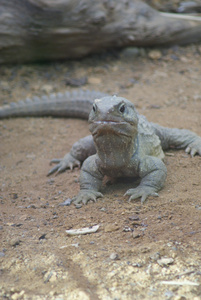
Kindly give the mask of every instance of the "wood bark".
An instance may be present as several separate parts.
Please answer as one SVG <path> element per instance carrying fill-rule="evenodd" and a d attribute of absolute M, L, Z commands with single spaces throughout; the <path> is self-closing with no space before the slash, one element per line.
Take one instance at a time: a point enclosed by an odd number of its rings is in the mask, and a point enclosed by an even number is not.
<path fill-rule="evenodd" d="M 82 57 L 91 53 L 96 53 L 104 50 L 110 48 L 129 46 L 147 46 L 173 44 L 181 44 L 201 41 L 201 22 L 198 18 L 194 20 L 175 18 L 168 14 L 161 14 L 143 2 L 136 0 L 25 0 L 0 0 L 0 63 L 20 63 Z"/>

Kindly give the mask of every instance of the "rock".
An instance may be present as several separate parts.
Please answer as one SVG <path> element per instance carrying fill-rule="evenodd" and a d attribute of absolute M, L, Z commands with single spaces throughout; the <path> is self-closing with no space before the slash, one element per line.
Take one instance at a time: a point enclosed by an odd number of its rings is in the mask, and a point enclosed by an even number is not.
<path fill-rule="evenodd" d="M 71 198 L 67 198 L 65 201 L 57 205 L 60 206 L 68 206 L 72 203 L 72 199 Z"/>
<path fill-rule="evenodd" d="M 110 255 L 110 259 L 113 260 L 118 260 L 119 258 L 118 254 L 117 253 L 113 253 Z"/>
<path fill-rule="evenodd" d="M 82 208 L 82 204 L 77 204 L 75 205 L 76 209 L 78 209 Z"/>
<path fill-rule="evenodd" d="M 88 83 L 91 84 L 100 84 L 101 82 L 101 78 L 95 77 L 89 77 L 88 79 Z"/>
<path fill-rule="evenodd" d="M 105 212 L 108 210 L 104 207 L 103 207 L 99 210 Z"/>
<path fill-rule="evenodd" d="M 141 232 L 138 230 L 134 230 L 132 235 L 134 239 L 138 238 L 142 236 L 142 232 Z"/>
<path fill-rule="evenodd" d="M 33 204 L 31 204 L 27 206 L 28 210 L 30 208 L 36 209 L 36 206 Z"/>
<path fill-rule="evenodd" d="M 164 257 L 162 258 L 157 260 L 157 262 L 160 266 L 165 267 L 163 266 L 167 266 L 173 263 L 174 261 L 174 259 L 172 258 L 168 258 Z"/>
<path fill-rule="evenodd" d="M 15 247 L 21 243 L 22 241 L 18 238 L 14 238 L 9 241 L 10 246 Z"/>
<path fill-rule="evenodd" d="M 189 62 L 189 59 L 187 57 L 183 56 L 181 56 L 180 59 L 182 62 L 187 63 Z"/>
<path fill-rule="evenodd" d="M 134 216 L 130 216 L 129 219 L 129 220 L 134 221 L 139 221 L 140 219 L 138 215 L 132 215 Z"/>
<path fill-rule="evenodd" d="M 168 156 L 172 157 L 176 155 L 174 153 L 166 152 L 165 151 L 165 155 Z"/>
<path fill-rule="evenodd" d="M 105 232 L 110 232 L 117 231 L 120 227 L 116 224 L 107 224 L 104 229 Z"/>
<path fill-rule="evenodd" d="M 47 234 L 45 233 L 41 235 L 40 234 L 39 240 L 45 239 Z"/>
<path fill-rule="evenodd" d="M 25 292 L 23 289 L 20 293 L 14 293 L 11 297 L 12 300 L 15 300 L 22 299 L 23 296 Z"/>
<path fill-rule="evenodd" d="M 136 47 L 128 47 L 124 49 L 121 54 L 122 58 L 126 58 L 129 59 L 129 60 L 134 58 L 140 56 L 140 48 Z"/>
<path fill-rule="evenodd" d="M 54 86 L 50 85 L 46 84 L 47 85 L 43 85 L 41 89 L 42 91 L 48 94 L 52 93 L 54 88 L 52 87 Z"/>
<path fill-rule="evenodd" d="M 153 60 L 157 60 L 161 58 L 162 56 L 162 55 L 161 51 L 157 50 L 151 50 L 150 52 L 149 50 L 148 57 L 151 58 Z"/>
<path fill-rule="evenodd" d="M 123 229 L 123 232 L 131 232 L 132 231 L 131 227 L 127 226 L 126 225 Z"/>
<path fill-rule="evenodd" d="M 5 91 L 9 91 L 10 89 L 9 83 L 6 81 L 1 81 L 0 84 L 0 88 Z"/>
<path fill-rule="evenodd" d="M 186 300 L 187 298 L 185 296 L 181 295 L 178 295 L 173 299 L 178 300 Z M 194 300 L 196 299 L 194 298 L 193 298 Z"/>
<path fill-rule="evenodd" d="M 36 156 L 36 155 L 32 153 L 33 154 L 27 154 L 26 157 L 27 158 L 35 160 Z"/>
<path fill-rule="evenodd" d="M 143 264 L 142 266 L 142 263 L 138 262 L 134 263 L 133 262 L 132 266 L 138 268 L 142 268 Z"/>
<path fill-rule="evenodd" d="M 158 252 L 154 253 L 154 254 L 150 256 L 150 258 L 152 261 L 156 261 L 160 259 L 160 254 L 161 253 Z"/>
<path fill-rule="evenodd" d="M 166 290 L 168 291 L 165 291 L 164 295 L 165 297 L 163 298 L 168 299 L 172 299 L 175 295 L 172 291 Z"/>
<path fill-rule="evenodd" d="M 193 99 L 196 101 L 201 100 L 201 94 L 197 94 L 193 96 Z"/>
<path fill-rule="evenodd" d="M 78 78 L 66 78 L 65 82 L 67 86 L 77 87 L 82 86 L 87 84 L 88 78 L 85 76 Z"/>
<path fill-rule="evenodd" d="M 57 273 L 53 270 L 48 271 L 47 273 L 45 273 L 44 277 L 44 281 L 45 283 L 50 282 L 55 282 L 57 279 Z"/>
<path fill-rule="evenodd" d="M 92 299 L 92 297 L 87 295 L 87 293 L 85 293 L 85 292 L 78 289 L 74 289 L 74 290 L 69 293 L 68 292 L 67 298 L 64 299 L 72 300 L 76 300 L 80 299 L 84 300 L 88 300 Z"/>

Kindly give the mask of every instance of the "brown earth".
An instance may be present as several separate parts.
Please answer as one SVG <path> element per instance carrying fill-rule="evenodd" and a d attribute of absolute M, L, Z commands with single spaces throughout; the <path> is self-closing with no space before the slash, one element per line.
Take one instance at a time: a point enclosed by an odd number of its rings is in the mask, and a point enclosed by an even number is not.
<path fill-rule="evenodd" d="M 104 198 L 77 209 L 73 205 L 64 207 L 58 205 L 79 192 L 79 170 L 68 171 L 58 176 L 46 177 L 49 167 L 49 161 L 54 157 L 62 157 L 78 139 L 88 134 L 87 122 L 83 120 L 43 118 L 20 118 L 0 121 L 0 256 L 0 299 L 91 299 L 192 299 L 197 300 L 201 298 L 201 157 L 197 156 L 192 158 L 183 151 L 170 150 L 166 155 L 165 161 L 168 171 L 166 184 L 159 198 L 150 198 L 142 207 L 139 200 L 131 203 L 123 196 L 126 190 L 131 187 L 131 183 L 114 184 L 104 188 Z M 201 136 L 201 46 L 190 46 L 189 47 L 154 50 L 134 49 L 91 57 L 78 62 L 74 61 L 37 65 L 1 66 L 0 73 L 1 104 L 34 96 L 73 89 L 65 84 L 69 79 L 86 77 L 87 82 L 82 88 L 98 90 L 112 94 L 116 93 L 127 98 L 135 103 L 138 110 L 150 120 L 169 127 L 188 128 Z M 67 236 L 65 230 L 88 227 L 99 223 L 100 227 L 96 233 L 71 237 Z"/>

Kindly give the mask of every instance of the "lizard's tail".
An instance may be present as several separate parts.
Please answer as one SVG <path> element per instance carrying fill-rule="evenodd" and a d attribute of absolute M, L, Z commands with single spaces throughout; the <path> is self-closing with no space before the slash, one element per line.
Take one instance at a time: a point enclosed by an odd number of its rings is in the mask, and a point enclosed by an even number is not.
<path fill-rule="evenodd" d="M 46 116 L 59 117 L 63 117 L 82 118 L 87 119 L 93 103 L 94 99 L 103 97 L 106 94 L 98 92 L 78 90 L 80 91 L 67 92 L 63 94 L 62 93 L 52 94 L 50 96 L 34 97 L 32 99 L 28 98 L 24 101 L 21 101 L 0 107 L 0 119 L 14 117 L 41 117 Z"/>

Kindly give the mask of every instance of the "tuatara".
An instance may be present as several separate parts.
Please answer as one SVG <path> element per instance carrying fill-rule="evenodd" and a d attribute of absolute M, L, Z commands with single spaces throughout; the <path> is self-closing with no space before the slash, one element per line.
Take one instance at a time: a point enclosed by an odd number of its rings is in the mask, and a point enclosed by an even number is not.
<path fill-rule="evenodd" d="M 74 144 L 70 152 L 65 155 L 63 159 L 54 159 L 50 162 L 57 164 L 49 171 L 48 175 L 61 172 L 68 168 L 72 169 L 76 166 L 80 166 L 83 163 L 80 176 L 80 192 L 74 199 L 75 204 L 83 203 L 85 204 L 90 200 L 94 201 L 103 196 L 100 192 L 104 175 L 114 178 L 124 177 L 140 178 L 140 184 L 135 188 L 128 190 L 125 195 L 129 195 L 129 201 L 140 198 L 142 203 L 146 200 L 148 196 L 158 196 L 158 192 L 163 186 L 166 178 L 167 172 L 166 168 L 163 162 L 164 155 L 163 150 L 173 147 L 179 149 L 186 148 L 186 152 L 193 156 L 197 154 L 201 155 L 201 138 L 189 130 L 163 127 L 154 123 L 148 122 L 144 116 L 138 114 L 133 104 L 125 98 L 114 96 L 109 96 L 98 92 L 80 91 L 78 92 L 53 95 L 46 97 L 30 99 L 6 106 L 0 107 L 0 118 L 30 116 L 47 116 L 87 118 L 89 113 L 89 128 L 92 135 L 83 138 Z"/>

